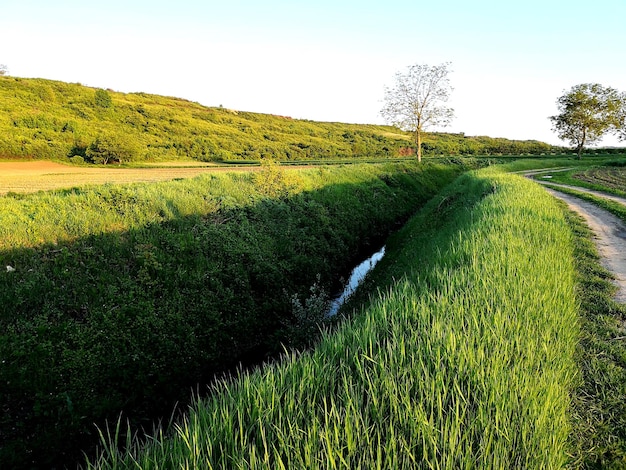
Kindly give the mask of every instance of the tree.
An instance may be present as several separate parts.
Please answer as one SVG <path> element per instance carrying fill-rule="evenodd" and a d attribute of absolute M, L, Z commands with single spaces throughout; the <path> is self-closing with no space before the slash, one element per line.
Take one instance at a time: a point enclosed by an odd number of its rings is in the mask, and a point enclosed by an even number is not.
<path fill-rule="evenodd" d="M 408 67 L 405 73 L 396 73 L 394 86 L 385 88 L 384 106 L 380 112 L 387 122 L 404 130 L 413 132 L 418 161 L 421 161 L 422 151 L 422 133 L 431 126 L 446 127 L 454 116 L 454 110 L 445 106 L 452 90 L 448 77 L 449 72 L 448 68 L 449 62 L 434 66 L 416 64 Z"/>
<path fill-rule="evenodd" d="M 127 137 L 114 134 L 102 134 L 97 137 L 85 151 L 87 159 L 94 163 L 106 165 L 106 164 L 114 162 L 120 163 L 132 161 L 139 155 L 139 147 L 133 140 Z"/>
<path fill-rule="evenodd" d="M 8 74 L 8 69 L 6 65 L 2 64 L 0 64 L 0 76 L 3 76 Z"/>
<path fill-rule="evenodd" d="M 620 113 L 624 106 L 623 99 L 615 89 L 597 84 L 577 84 L 557 100 L 557 104 L 560 114 L 549 118 L 553 124 L 553 129 L 560 139 L 568 141 L 574 146 L 580 160 L 584 147 L 599 141 L 608 131 L 620 129 Z"/>

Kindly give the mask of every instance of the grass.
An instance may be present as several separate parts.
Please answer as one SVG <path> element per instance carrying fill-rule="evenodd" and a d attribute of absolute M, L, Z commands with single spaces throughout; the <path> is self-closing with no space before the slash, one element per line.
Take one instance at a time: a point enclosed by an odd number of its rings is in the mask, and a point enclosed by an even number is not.
<path fill-rule="evenodd" d="M 107 142 L 97 148 L 114 151 L 114 160 L 152 161 L 197 160 L 206 162 L 260 160 L 268 157 L 276 160 L 295 161 L 314 159 L 336 159 L 397 157 L 407 153 L 409 134 L 389 126 L 306 121 L 279 116 L 206 107 L 186 100 L 143 93 L 121 93 L 57 81 L 0 76 L 0 158 L 49 159 L 80 161 L 97 161 L 94 144 Z M 485 137 L 470 137 L 463 134 L 427 134 L 424 139 L 424 152 L 428 155 L 460 155 L 540 153 L 552 151 L 553 146 L 537 141 L 515 141 Z"/>
<path fill-rule="evenodd" d="M 626 169 L 622 166 L 616 166 L 617 164 L 624 165 L 626 161 L 620 161 L 613 159 L 606 162 L 605 165 L 599 166 L 595 165 L 589 168 L 583 170 L 577 169 L 570 171 L 561 173 L 553 174 L 551 180 L 563 184 L 582 187 L 620 196 L 626 198 Z"/>
<path fill-rule="evenodd" d="M 158 432 L 144 444 L 137 442 L 126 451 L 117 449 L 115 439 L 106 439 L 106 451 L 88 466 L 98 468 L 560 468 L 567 463 L 569 393 L 577 375 L 574 353 L 579 333 L 574 292 L 573 244 L 561 207 L 533 182 L 491 170 L 466 175 L 432 202 L 396 236 L 376 269 L 387 282 L 378 296 L 333 332 L 327 332 L 314 351 L 284 356 L 282 363 L 220 383 L 209 398 L 201 400 L 168 432 Z"/>
<path fill-rule="evenodd" d="M 625 333 L 626 307 L 613 301 L 615 287 L 611 282 L 611 275 L 600 265 L 598 254 L 593 242 L 593 234 L 578 215 L 568 211 L 567 216 L 574 238 L 574 253 L 576 262 L 577 295 L 580 305 L 581 338 L 577 349 L 576 356 L 581 372 L 579 381 L 573 395 L 571 411 L 573 428 L 571 436 L 571 468 L 624 468 L 626 464 L 626 348 Z"/>
<path fill-rule="evenodd" d="M 243 361 L 261 360 L 281 348 L 281 344 L 298 345 L 293 297 L 306 306 L 312 284 L 329 292 L 364 250 L 371 248 L 467 166 L 417 163 L 320 167 L 297 171 L 266 164 L 259 172 L 209 174 L 185 180 L 145 184 L 110 185 L 0 197 L 0 272 L 0 380 L 3 384 L 0 419 L 0 468 L 65 466 L 95 438 L 93 424 L 117 417 L 122 410 L 136 427 L 147 426 L 161 414 L 169 414 L 174 401 L 188 399 L 189 390 Z"/>
<path fill-rule="evenodd" d="M 0 163 L 0 195 L 11 193 L 21 194 L 42 191 L 75 188 L 106 184 L 121 184 L 141 182 L 155 182 L 194 177 L 203 174 L 227 171 L 250 171 L 250 168 L 224 167 L 209 167 L 205 162 L 203 167 L 193 166 L 186 167 L 132 168 L 125 167 L 121 168 L 109 167 L 56 165 L 52 166 L 52 162 L 13 163 Z"/>
<path fill-rule="evenodd" d="M 604 468 L 626 468 L 626 323 L 626 306 L 614 301 L 615 286 L 611 281 L 612 275 L 600 265 L 598 254 L 593 241 L 593 234 L 581 217 L 570 211 L 566 211 L 567 219 L 573 234 L 577 277 L 577 294 L 580 304 L 581 338 L 575 355 L 580 368 L 580 380 L 572 395 L 571 420 L 573 428 L 570 438 L 571 455 L 570 467 L 587 469 Z M 613 160 L 605 166 L 593 166 L 582 171 L 578 169 L 553 174 L 551 181 L 595 190 L 624 197 L 624 169 Z M 553 187 L 553 189 L 581 198 L 607 210 L 626 222 L 626 208 L 623 204 L 595 195 L 563 187 Z"/>

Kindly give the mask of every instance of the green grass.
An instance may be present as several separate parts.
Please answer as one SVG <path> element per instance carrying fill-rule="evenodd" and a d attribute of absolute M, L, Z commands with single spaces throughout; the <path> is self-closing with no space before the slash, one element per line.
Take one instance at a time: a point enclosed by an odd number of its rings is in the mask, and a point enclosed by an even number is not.
<path fill-rule="evenodd" d="M 239 360 L 259 360 L 287 345 L 298 346 L 298 326 L 292 304 L 295 297 L 305 304 L 315 283 L 327 293 L 361 256 L 468 166 L 415 163 L 321 167 L 298 171 L 267 165 L 257 173 L 224 173 L 171 182 L 106 186 L 0 197 L 0 306 L 0 381 L 3 385 L 0 418 L 0 468 L 65 465 L 95 438 L 93 424 L 117 417 L 122 410 L 136 426 L 150 426 L 151 419 L 168 413 L 175 400 L 187 400 L 191 388 L 236 365 Z"/>
<path fill-rule="evenodd" d="M 625 160 L 618 160 L 612 159 L 607 161 L 601 166 L 595 165 L 584 170 L 578 169 L 566 172 L 553 174 L 551 180 L 563 184 L 582 187 L 623 197 L 626 197 L 626 170 L 623 166 L 626 162 Z"/>
<path fill-rule="evenodd" d="M 94 159 L 95 141 L 107 141 L 105 147 L 113 152 L 123 161 L 166 161 L 170 160 L 231 161 L 260 160 L 266 158 L 288 161 L 306 160 L 399 157 L 410 147 L 410 135 L 390 126 L 350 124 L 298 120 L 287 117 L 206 107 L 186 100 L 143 93 L 122 93 L 55 81 L 0 76 L 0 158 L 37 159 L 53 159 L 77 162 Z M 538 154 L 552 151 L 554 147 L 538 141 L 515 141 L 495 138 L 433 133 L 424 136 L 424 155 Z"/>
<path fill-rule="evenodd" d="M 580 304 L 581 339 L 577 349 L 576 357 L 581 371 L 580 381 L 573 394 L 571 411 L 573 428 L 571 439 L 571 468 L 626 468 L 626 329 L 625 325 L 626 307 L 614 301 L 615 286 L 611 281 L 612 275 L 601 266 L 593 240 L 593 234 L 580 216 L 567 211 L 568 222 L 574 235 L 577 278 L 577 292 Z M 623 170 L 619 167 L 615 168 L 615 162 L 609 162 L 608 166 L 593 166 L 583 171 L 578 169 L 562 173 L 554 173 L 551 181 L 574 186 L 578 186 L 624 197 Z M 553 189 L 581 198 L 607 210 L 626 222 L 626 208 L 623 204 L 598 196 L 562 187 L 553 187 Z"/>
<path fill-rule="evenodd" d="M 581 169 L 602 165 L 616 160 L 620 155 L 606 156 L 583 155 L 582 159 L 578 159 L 574 156 L 554 156 L 549 155 L 538 158 L 527 158 L 519 157 L 508 163 L 504 163 L 500 166 L 503 170 L 511 172 L 519 172 L 538 169 L 563 168 L 572 168 L 572 173 L 578 172 Z M 555 179 L 568 176 L 569 172 L 555 172 L 552 179 Z"/>
<path fill-rule="evenodd" d="M 577 277 L 577 294 L 580 304 L 581 339 L 578 346 L 576 356 L 581 371 L 580 380 L 573 394 L 571 410 L 573 429 L 570 439 L 572 456 L 570 467 L 575 468 L 624 468 L 626 463 L 626 330 L 624 322 L 626 318 L 626 307 L 613 301 L 615 287 L 611 282 L 611 275 L 600 265 L 598 254 L 593 242 L 593 234 L 578 215 L 567 212 L 568 222 L 574 234 Z"/>
<path fill-rule="evenodd" d="M 417 216 L 390 242 L 388 254 L 376 270 L 383 281 L 381 294 L 333 332 L 328 332 L 314 350 L 301 355 L 289 354 L 282 362 L 217 385 L 211 397 L 199 401 L 169 433 L 158 433 L 142 446 L 119 452 L 109 438 L 107 451 L 92 466 L 96 468 L 560 468 L 567 463 L 569 394 L 577 375 L 574 353 L 578 337 L 572 239 L 561 207 L 536 184 L 491 170 L 465 175 Z"/>

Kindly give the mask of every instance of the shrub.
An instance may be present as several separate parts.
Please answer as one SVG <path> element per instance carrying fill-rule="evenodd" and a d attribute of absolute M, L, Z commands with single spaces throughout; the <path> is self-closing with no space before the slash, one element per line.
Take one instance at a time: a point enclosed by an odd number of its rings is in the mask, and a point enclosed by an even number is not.
<path fill-rule="evenodd" d="M 109 163 L 120 163 L 129 162 L 137 158 L 139 154 L 139 148 L 131 139 L 123 135 L 111 134 L 102 134 L 97 137 L 87 149 L 86 154 L 87 158 L 93 163 L 101 164 L 105 165 Z"/>
<path fill-rule="evenodd" d="M 108 108 L 112 107 L 112 99 L 110 95 L 107 90 L 101 89 L 97 89 L 95 92 L 95 96 L 94 101 L 97 106 L 104 108 Z"/>

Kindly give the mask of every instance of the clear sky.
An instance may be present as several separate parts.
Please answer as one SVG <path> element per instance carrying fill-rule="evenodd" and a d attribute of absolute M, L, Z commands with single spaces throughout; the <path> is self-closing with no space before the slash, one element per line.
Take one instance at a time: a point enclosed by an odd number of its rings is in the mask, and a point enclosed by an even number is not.
<path fill-rule="evenodd" d="M 47 78 L 127 92 L 145 92 L 180 97 L 208 105 L 316 120 L 361 123 L 383 123 L 380 113 L 385 85 L 392 85 L 394 74 L 413 64 L 438 64 L 451 61 L 450 79 L 454 89 L 450 105 L 455 108 L 456 118 L 445 131 L 559 143 L 547 117 L 556 113 L 555 99 L 574 85 L 593 81 L 626 92 L 626 0 L 528 0 L 522 1 L 488 0 L 319 0 L 311 1 L 289 0 L 0 0 L 0 64 L 5 64 L 12 76 Z M 609 137 L 602 144 L 613 145 L 618 141 Z"/>

